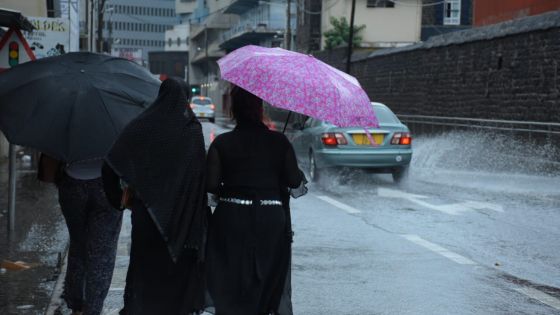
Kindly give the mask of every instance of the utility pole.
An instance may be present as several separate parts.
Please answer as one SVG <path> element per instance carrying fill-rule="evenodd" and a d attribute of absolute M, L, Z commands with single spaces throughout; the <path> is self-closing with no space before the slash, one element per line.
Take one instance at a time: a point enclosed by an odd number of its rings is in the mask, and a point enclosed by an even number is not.
<path fill-rule="evenodd" d="M 209 26 L 205 25 L 205 49 L 206 69 L 206 87 L 205 92 L 206 90 L 206 96 L 209 96 L 209 82 L 210 68 L 210 64 L 208 56 L 208 27 Z"/>
<path fill-rule="evenodd" d="M 290 50 L 291 50 L 291 41 L 292 37 L 291 22 L 291 0 L 287 0 L 287 7 L 286 11 L 287 17 L 287 22 L 285 36 L 285 49 Z"/>
<path fill-rule="evenodd" d="M 98 15 L 97 28 L 97 52 L 102 52 L 103 50 L 103 27 L 104 22 L 103 20 L 104 16 L 104 12 L 106 0 L 98 0 L 98 4 L 97 11 Z"/>
<path fill-rule="evenodd" d="M 94 52 L 94 28 L 94 24 L 93 20 L 95 7 L 94 4 L 94 0 L 87 0 L 85 1 L 90 3 L 89 14 L 88 28 L 89 42 L 89 47 L 88 47 L 90 52 Z"/>
<path fill-rule="evenodd" d="M 351 59 L 353 47 L 354 29 L 355 8 L 356 4 L 356 0 L 352 0 L 351 13 L 349 29 L 349 36 L 348 43 L 347 58 L 346 69 L 346 73 L 350 74 L 351 72 Z"/>

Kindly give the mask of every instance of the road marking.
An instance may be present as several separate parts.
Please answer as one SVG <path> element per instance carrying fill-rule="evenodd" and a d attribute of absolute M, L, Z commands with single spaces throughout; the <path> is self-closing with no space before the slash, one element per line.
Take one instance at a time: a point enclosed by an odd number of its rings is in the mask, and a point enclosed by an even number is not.
<path fill-rule="evenodd" d="M 462 213 L 474 210 L 482 210 L 487 209 L 503 213 L 504 211 L 501 205 L 476 201 L 467 201 L 459 203 L 439 205 L 433 205 L 421 199 L 425 199 L 429 198 L 426 196 L 408 193 L 403 191 L 384 188 L 378 188 L 378 197 L 397 198 L 405 199 L 424 207 L 451 215 L 461 215 Z"/>
<path fill-rule="evenodd" d="M 109 291 L 123 291 L 126 289 L 124 288 L 110 288 Z"/>
<path fill-rule="evenodd" d="M 402 237 L 414 243 L 430 250 L 455 262 L 459 264 L 466 265 L 476 265 L 475 262 L 467 258 L 456 253 L 450 251 L 438 245 L 425 240 L 418 236 L 409 234 L 402 235 Z"/>
<path fill-rule="evenodd" d="M 361 211 L 357 209 L 345 204 L 338 201 L 327 196 L 315 196 L 318 198 L 348 213 L 353 214 L 361 213 Z"/>
<path fill-rule="evenodd" d="M 554 308 L 560 310 L 560 300 L 550 295 L 536 289 L 529 287 L 522 287 L 524 288 L 519 288 L 515 290 L 529 297 Z"/>

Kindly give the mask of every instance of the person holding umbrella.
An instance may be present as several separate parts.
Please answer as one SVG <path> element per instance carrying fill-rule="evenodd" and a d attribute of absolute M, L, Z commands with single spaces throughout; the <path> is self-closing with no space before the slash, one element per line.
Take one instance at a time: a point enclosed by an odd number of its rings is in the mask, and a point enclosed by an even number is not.
<path fill-rule="evenodd" d="M 122 214 L 110 204 L 104 192 L 101 176 L 102 159 L 96 159 L 64 165 L 59 161 L 45 154 L 41 154 L 38 172 L 38 180 L 55 183 L 58 189 L 60 206 L 67 225 L 70 237 L 70 243 L 68 255 L 68 261 L 62 297 L 74 314 L 100 314 L 111 283 L 115 262 L 118 237 L 121 228 Z"/>
<path fill-rule="evenodd" d="M 131 61 L 100 54 L 76 52 L 20 64 L 0 74 L 0 128 L 11 143 L 33 148 L 43 153 L 39 171 L 39 179 L 56 182 L 59 192 L 59 201 L 70 235 L 70 244 L 63 297 L 74 314 L 96 315 L 102 313 L 103 303 L 109 289 L 113 272 L 122 214 L 110 205 L 104 193 L 101 178 L 101 167 L 106 154 L 123 127 L 146 108 L 155 98 L 160 82 L 145 69 Z"/>
<path fill-rule="evenodd" d="M 202 128 L 188 104 L 188 89 L 184 81 L 172 78 L 164 81 L 161 85 L 158 97 L 154 104 L 125 128 L 107 155 L 103 176 L 108 198 L 117 206 L 130 208 L 132 212 L 132 243 L 124 298 L 125 306 L 121 314 L 145 315 L 164 314 L 174 315 L 196 313 L 204 308 L 204 280 L 203 265 L 205 236 L 208 211 L 205 187 L 205 150 Z M 121 187 L 126 187 L 124 194 Z"/>
<path fill-rule="evenodd" d="M 288 189 L 300 187 L 305 181 L 305 177 L 298 167 L 294 151 L 289 141 L 282 133 L 271 131 L 263 123 L 263 100 L 239 87 L 234 87 L 231 92 L 232 112 L 237 124 L 234 130 L 218 136 L 210 146 L 207 159 L 207 190 L 219 197 L 219 202 L 209 222 L 207 262 L 207 273 L 208 291 L 217 315 L 240 315 L 291 314 L 290 286 L 291 244 L 292 232 L 288 205 L 289 201 Z"/>

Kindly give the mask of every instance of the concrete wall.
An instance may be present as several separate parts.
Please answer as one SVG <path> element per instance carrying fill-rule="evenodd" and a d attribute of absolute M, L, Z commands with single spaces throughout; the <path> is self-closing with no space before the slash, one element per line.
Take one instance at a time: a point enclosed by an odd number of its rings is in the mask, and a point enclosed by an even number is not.
<path fill-rule="evenodd" d="M 189 52 L 189 44 L 190 24 L 180 24 L 175 26 L 170 30 L 165 31 L 165 51 L 182 51 Z"/>
<path fill-rule="evenodd" d="M 4 8 L 9 9 L 20 11 L 26 16 L 47 17 L 47 0 L 2 0 L 0 3 L 0 7 Z"/>
<path fill-rule="evenodd" d="M 363 38 L 363 44 L 367 46 L 374 47 L 387 44 L 398 46 L 399 44 L 416 42 L 420 40 L 422 12 L 421 0 L 402 0 L 395 4 L 394 8 L 381 8 L 377 7 L 371 8 L 367 8 L 367 0 L 357 0 L 356 4 L 355 25 L 367 25 L 361 34 Z M 352 0 L 323 0 L 322 7 L 323 12 L 321 25 L 322 33 L 332 28 L 330 21 L 331 17 L 346 17 L 347 21 L 350 21 L 351 5 Z M 323 35 L 322 42 L 322 48 L 324 48 L 325 37 Z"/>
<path fill-rule="evenodd" d="M 549 122 L 560 122 L 560 16 L 559 12 L 542 19 L 535 17 L 523 24 L 510 24 L 503 27 L 474 29 L 445 35 L 436 42 L 428 42 L 415 47 L 375 52 L 367 58 L 352 63 L 352 70 L 372 100 L 387 104 L 398 114 L 406 114 Z M 317 57 L 341 69 L 344 65 L 344 50 L 320 53 Z M 525 32 L 517 32 L 521 29 L 534 28 Z M 507 30 L 514 30 L 509 35 Z"/>

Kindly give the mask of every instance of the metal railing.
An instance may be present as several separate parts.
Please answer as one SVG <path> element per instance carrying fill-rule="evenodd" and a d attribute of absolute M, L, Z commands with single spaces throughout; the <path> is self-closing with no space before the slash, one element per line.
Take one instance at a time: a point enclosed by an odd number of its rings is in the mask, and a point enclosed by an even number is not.
<path fill-rule="evenodd" d="M 418 131 L 422 132 L 435 130 L 437 126 L 448 127 L 452 127 L 452 129 L 463 128 L 479 129 L 496 130 L 508 132 L 519 133 L 536 134 L 552 136 L 560 136 L 560 123 L 548 122 L 521 121 L 507 120 L 482 119 L 472 118 L 450 117 L 435 116 L 414 115 L 397 115 L 401 121 L 409 125 L 416 126 L 421 125 Z"/>

